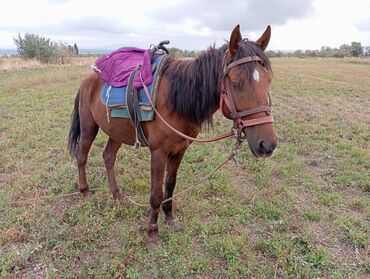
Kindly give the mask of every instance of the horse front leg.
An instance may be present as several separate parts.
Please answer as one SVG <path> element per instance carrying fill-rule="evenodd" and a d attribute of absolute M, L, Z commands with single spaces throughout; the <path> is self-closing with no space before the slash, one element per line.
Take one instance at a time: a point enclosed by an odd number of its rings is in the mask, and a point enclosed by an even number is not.
<path fill-rule="evenodd" d="M 182 151 L 176 154 L 168 156 L 167 163 L 167 172 L 165 182 L 165 189 L 164 200 L 165 200 L 172 197 L 173 196 L 173 192 L 176 185 L 177 172 L 185 152 L 185 150 Z M 176 225 L 176 218 L 172 210 L 172 204 L 173 204 L 172 200 L 170 200 L 162 204 L 162 208 L 165 214 L 166 221 L 168 225 L 172 225 L 170 226 Z"/>
<path fill-rule="evenodd" d="M 167 154 L 159 149 L 151 152 L 151 193 L 150 197 L 151 213 L 148 226 L 148 241 L 147 246 L 149 249 L 159 244 L 160 240 L 157 222 L 161 204 L 163 199 L 163 194 L 162 187 L 164 175 L 165 168 L 167 160 Z"/>
<path fill-rule="evenodd" d="M 123 197 L 123 195 L 118 188 L 115 174 L 114 167 L 116 159 L 116 156 L 118 151 L 121 146 L 121 143 L 117 142 L 110 138 L 109 139 L 103 153 L 103 158 L 105 163 L 108 181 L 108 183 L 114 199 L 117 200 L 121 200 Z"/>

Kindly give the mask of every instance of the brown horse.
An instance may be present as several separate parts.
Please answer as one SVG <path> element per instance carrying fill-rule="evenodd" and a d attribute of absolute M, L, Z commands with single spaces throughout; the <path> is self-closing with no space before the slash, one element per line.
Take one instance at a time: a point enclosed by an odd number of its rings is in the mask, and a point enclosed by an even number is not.
<path fill-rule="evenodd" d="M 269 106 L 270 98 L 268 91 L 271 80 L 271 69 L 270 62 L 264 51 L 269 43 L 271 31 L 269 26 L 260 38 L 255 42 L 243 40 L 238 25 L 233 29 L 229 42 L 220 48 L 211 47 L 194 60 L 180 60 L 169 58 L 162 70 L 156 106 L 159 114 L 172 126 L 179 131 L 191 137 L 196 137 L 201 130 L 202 124 L 206 123 L 211 124 L 213 114 L 221 107 L 225 116 L 234 120 L 234 125 L 239 131 L 239 139 L 244 134 L 252 153 L 257 157 L 266 157 L 271 155 L 277 144 L 277 139 L 272 126 Z M 85 195 L 89 192 L 85 168 L 90 148 L 100 128 L 110 137 L 103 153 L 109 185 L 114 199 L 121 199 L 125 196 L 119 190 L 115 176 L 114 167 L 117 152 L 123 143 L 129 145 L 135 145 L 135 131 L 129 119 L 113 118 L 108 122 L 105 107 L 100 98 L 100 94 L 104 82 L 93 71 L 82 83 L 75 100 L 69 139 L 69 150 L 77 159 L 79 178 L 79 191 Z M 148 228 L 148 246 L 155 245 L 160 241 L 157 222 L 161 204 L 168 224 L 174 224 L 175 217 L 172 211 L 172 200 L 162 204 L 163 200 L 172 197 L 176 182 L 177 171 L 185 151 L 193 141 L 184 138 L 170 130 L 158 116 L 153 121 L 144 123 L 143 127 L 151 154 L 151 191 L 150 198 L 151 212 Z M 165 170 L 167 170 L 164 195 L 162 188 Z"/>

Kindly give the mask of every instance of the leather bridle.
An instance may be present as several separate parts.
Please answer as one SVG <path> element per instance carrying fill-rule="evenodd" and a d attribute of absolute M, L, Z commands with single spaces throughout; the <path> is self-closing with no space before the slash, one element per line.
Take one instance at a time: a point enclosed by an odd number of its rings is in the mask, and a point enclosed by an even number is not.
<path fill-rule="evenodd" d="M 225 117 L 234 120 L 234 129 L 236 129 L 237 135 L 237 139 L 240 141 L 246 140 L 246 136 L 242 136 L 244 128 L 274 122 L 273 118 L 271 114 L 271 107 L 272 105 L 270 93 L 268 91 L 268 105 L 245 110 L 241 111 L 237 111 L 236 105 L 234 100 L 228 79 L 228 74 L 231 69 L 239 65 L 247 63 L 256 62 L 262 63 L 262 59 L 257 56 L 250 56 L 244 57 L 228 64 L 227 61 L 229 59 L 229 53 L 230 52 L 226 51 L 223 58 L 222 67 L 221 90 L 220 105 L 220 109 L 222 113 Z M 254 115 L 261 112 L 265 112 L 266 116 L 260 116 L 249 119 L 245 119 L 246 117 Z M 230 114 L 227 113 L 226 108 L 230 111 Z"/>
<path fill-rule="evenodd" d="M 273 118 L 271 114 L 271 99 L 269 91 L 268 94 L 268 106 L 262 106 L 238 112 L 236 108 L 235 102 L 227 79 L 229 71 L 234 67 L 241 64 L 253 62 L 258 62 L 262 63 L 262 59 L 257 56 L 248 56 L 227 64 L 228 50 L 224 55 L 222 67 L 221 93 L 220 102 L 220 109 L 222 113 L 226 118 L 233 119 L 234 123 L 233 130 L 237 130 L 235 134 L 233 131 L 208 138 L 197 138 L 191 137 L 179 131 L 170 125 L 161 115 L 157 110 L 152 100 L 148 89 L 144 82 L 140 71 L 140 78 L 146 95 L 153 109 L 158 117 L 171 131 L 185 139 L 196 142 L 211 142 L 226 138 L 235 135 L 239 144 L 247 139 L 245 134 L 243 137 L 243 130 L 244 128 L 273 122 Z M 262 112 L 266 112 L 266 116 L 261 116 L 250 119 L 242 119 Z M 231 113 L 229 115 L 226 113 L 225 106 L 228 108 Z"/>

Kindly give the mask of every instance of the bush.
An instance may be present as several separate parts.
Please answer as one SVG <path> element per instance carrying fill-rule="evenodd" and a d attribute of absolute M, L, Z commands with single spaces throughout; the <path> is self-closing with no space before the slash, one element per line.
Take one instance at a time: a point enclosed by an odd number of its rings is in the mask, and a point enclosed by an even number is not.
<path fill-rule="evenodd" d="M 75 55 L 75 50 L 73 46 L 62 43 L 60 43 L 57 45 L 58 53 L 58 57 L 61 64 L 69 63 L 71 59 L 71 57 Z"/>
<path fill-rule="evenodd" d="M 43 63 L 47 63 L 54 62 L 58 59 L 58 48 L 57 44 L 46 38 L 35 34 L 26 33 L 23 39 L 19 33 L 17 38 L 13 38 L 17 48 L 18 55 L 22 58 L 27 59 L 35 59 Z"/>
<path fill-rule="evenodd" d="M 23 38 L 19 33 L 17 38 L 14 38 L 14 41 L 17 47 L 18 56 L 25 59 L 35 59 L 43 63 L 52 63 L 59 62 L 63 64 L 70 62 L 70 58 L 75 55 L 78 55 L 78 48 L 76 44 L 74 46 L 68 45 L 64 43 L 57 43 L 52 41 L 48 38 L 35 34 L 26 33 Z"/>
<path fill-rule="evenodd" d="M 360 42 L 351 42 L 350 50 L 352 55 L 356 57 L 357 57 L 363 54 L 363 48 Z"/>

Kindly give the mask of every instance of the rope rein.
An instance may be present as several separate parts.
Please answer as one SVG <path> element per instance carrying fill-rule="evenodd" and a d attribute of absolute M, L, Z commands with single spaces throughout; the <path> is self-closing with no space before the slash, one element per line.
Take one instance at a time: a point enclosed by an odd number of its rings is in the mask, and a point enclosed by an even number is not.
<path fill-rule="evenodd" d="M 185 193 L 190 191 L 203 182 L 209 179 L 210 178 L 219 170 L 231 160 L 235 157 L 237 153 L 241 146 L 241 142 L 238 141 L 233 149 L 230 153 L 228 157 L 223 161 L 212 171 L 208 174 L 197 181 L 187 188 L 177 193 L 171 197 L 163 200 L 161 203 L 161 205 L 170 201 L 171 201 Z M 135 201 L 130 195 L 127 195 L 122 198 L 122 200 L 127 200 L 133 204 L 139 207 L 150 207 L 150 205 L 148 204 L 143 204 Z M 76 192 L 60 195 L 55 196 L 54 198 L 63 198 L 75 195 L 80 194 L 79 190 L 78 192 Z M 104 187 L 99 188 L 91 189 L 90 191 L 106 190 L 108 188 Z"/>

